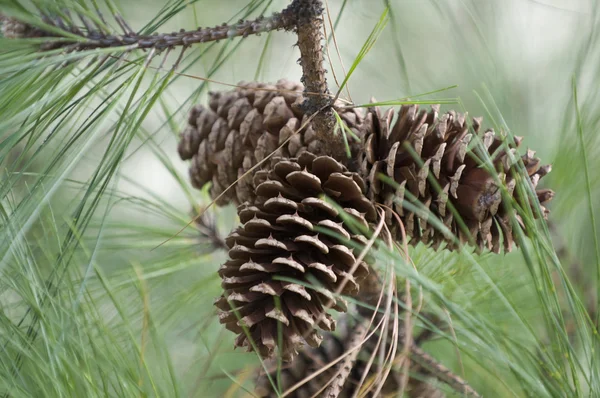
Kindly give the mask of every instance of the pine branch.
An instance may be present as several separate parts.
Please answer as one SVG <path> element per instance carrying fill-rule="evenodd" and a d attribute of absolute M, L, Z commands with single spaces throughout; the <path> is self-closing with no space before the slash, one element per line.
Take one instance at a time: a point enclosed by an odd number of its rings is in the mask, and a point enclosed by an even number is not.
<path fill-rule="evenodd" d="M 340 156 L 343 152 L 343 145 L 336 145 L 341 143 L 341 136 L 335 137 L 333 133 L 336 124 L 335 117 L 331 108 L 330 92 L 328 88 L 324 66 L 324 58 L 322 42 L 323 6 L 321 0 L 296 0 L 287 8 L 297 15 L 297 25 L 298 45 L 301 55 L 299 61 L 302 67 L 303 73 L 301 81 L 305 87 L 306 100 L 303 104 L 304 111 L 309 115 L 317 113 L 313 121 L 313 126 L 318 137 L 328 144 L 328 151 L 336 150 L 334 155 Z"/>
<path fill-rule="evenodd" d="M 178 32 L 166 33 L 142 34 L 134 32 L 120 15 L 113 15 L 114 19 L 123 31 L 123 35 L 105 31 L 105 27 L 89 22 L 85 16 L 79 14 L 81 29 L 72 17 L 43 16 L 41 26 L 34 26 L 16 19 L 0 16 L 4 38 L 16 39 L 25 38 L 48 39 L 40 44 L 40 51 L 63 49 L 67 52 L 78 52 L 87 50 L 113 48 L 124 48 L 126 52 L 138 49 L 153 49 L 158 53 L 178 47 L 186 48 L 193 44 L 204 43 L 237 37 L 245 37 L 275 30 L 295 30 L 298 36 L 298 46 L 301 54 L 300 61 L 303 71 L 302 82 L 305 87 L 306 100 L 303 105 L 306 114 L 311 115 L 316 114 L 313 124 L 316 133 L 338 157 L 343 154 L 342 136 L 332 134 L 337 124 L 331 106 L 332 102 L 327 83 L 322 42 L 323 8 L 321 0 L 294 0 L 287 8 L 268 17 L 261 16 L 253 20 L 241 20 L 235 24 L 229 25 L 225 23 L 219 26 L 202 28 L 190 31 L 182 30 Z"/>
<path fill-rule="evenodd" d="M 3 36 L 10 39 L 31 38 L 50 38 L 39 47 L 41 51 L 63 48 L 69 52 L 83 51 L 101 48 L 109 48 L 126 47 L 127 51 L 138 49 L 154 49 L 160 51 L 177 47 L 187 47 L 194 44 L 216 41 L 238 37 L 245 37 L 275 30 L 291 30 L 296 27 L 298 14 L 294 3 L 287 8 L 280 12 L 275 12 L 269 17 L 261 16 L 253 20 L 241 20 L 232 25 L 224 24 L 213 27 L 200 28 L 190 31 L 182 30 L 178 32 L 166 33 L 157 33 L 150 35 L 137 33 L 132 31 L 122 17 L 115 14 L 114 18 L 125 33 L 121 35 L 113 32 L 107 32 L 101 26 L 94 26 L 83 16 L 78 16 L 85 28 L 81 29 L 72 21 L 67 21 L 60 17 L 52 18 L 45 16 L 41 20 L 50 28 L 45 29 L 22 22 L 16 19 L 0 16 Z M 56 32 L 65 33 L 61 36 Z M 77 36 L 79 40 L 75 39 L 72 35 Z"/>

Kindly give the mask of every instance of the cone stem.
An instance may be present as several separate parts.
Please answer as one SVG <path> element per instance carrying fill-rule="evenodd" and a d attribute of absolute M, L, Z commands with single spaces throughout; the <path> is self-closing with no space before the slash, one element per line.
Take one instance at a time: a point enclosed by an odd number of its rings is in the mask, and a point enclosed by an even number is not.
<path fill-rule="evenodd" d="M 338 145 L 341 141 L 335 138 L 332 133 L 336 123 L 331 107 L 331 96 L 328 88 L 324 66 L 324 56 L 322 43 L 323 39 L 322 29 L 323 19 L 322 15 L 324 9 L 321 0 L 294 0 L 289 9 L 295 9 L 297 13 L 297 25 L 298 45 L 301 56 L 299 62 L 303 71 L 302 82 L 305 87 L 306 100 L 303 105 L 305 113 L 309 115 L 318 113 L 313 121 L 313 126 L 318 137 L 326 143 L 328 152 L 333 151 L 335 155 L 340 155 L 336 152 L 342 153 L 343 149 Z"/>

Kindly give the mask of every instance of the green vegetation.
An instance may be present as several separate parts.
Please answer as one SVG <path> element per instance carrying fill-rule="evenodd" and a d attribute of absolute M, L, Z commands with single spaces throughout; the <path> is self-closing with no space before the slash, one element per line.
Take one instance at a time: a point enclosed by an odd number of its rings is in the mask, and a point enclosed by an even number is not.
<path fill-rule="evenodd" d="M 218 397 L 251 396 L 254 369 L 261 364 L 255 354 L 232 350 L 234 334 L 224 330 L 214 313 L 213 299 L 221 293 L 217 270 L 227 253 L 217 249 L 192 220 L 210 201 L 207 192 L 193 189 L 176 151 L 176 140 L 192 105 L 203 102 L 209 90 L 221 90 L 242 80 L 300 79 L 293 33 L 273 32 L 260 36 L 201 44 L 160 54 L 115 48 L 66 53 L 58 48 L 40 55 L 35 46 L 39 39 L 16 40 L 0 37 L 0 393 L 7 397 L 93 397 L 97 396 Z M 528 232 L 515 237 L 521 248 L 507 255 L 476 254 L 468 248 L 460 252 L 434 251 L 421 245 L 409 250 L 409 260 L 400 252 L 382 248 L 372 251 L 382 269 L 393 270 L 399 286 L 410 283 L 413 306 L 397 301 L 400 312 L 410 311 L 417 329 L 432 329 L 438 338 L 423 347 L 485 397 L 600 397 L 599 323 L 600 259 L 597 231 L 600 177 L 600 99 L 597 88 L 600 12 L 597 1 L 586 7 L 568 1 L 500 0 L 483 2 L 476 0 L 413 2 L 391 1 L 355 2 L 328 0 L 337 40 L 329 40 L 330 69 L 341 83 L 339 88 L 331 74 L 331 92 L 351 93 L 353 102 L 365 107 L 373 95 L 381 106 L 438 103 L 484 117 L 483 126 L 525 137 L 523 147 L 535 148 L 543 162 L 553 164 L 553 171 L 542 183 L 556 191 L 548 224 L 535 219 L 535 210 L 518 209 Z M 282 10 L 288 2 L 268 0 L 236 1 L 205 0 L 131 1 L 93 0 L 0 0 L 0 12 L 43 27 L 33 7 L 67 18 L 78 13 L 114 32 L 120 27 L 106 16 L 120 14 L 137 30 L 149 33 L 209 26 Z M 207 212 L 223 235 L 235 225 L 235 209 L 211 207 Z M 453 326 L 442 330 L 416 310 L 421 307 Z M 532 196 L 531 188 L 521 180 L 516 189 L 522 197 Z M 343 126 L 338 128 L 347 140 L 354 139 Z"/>

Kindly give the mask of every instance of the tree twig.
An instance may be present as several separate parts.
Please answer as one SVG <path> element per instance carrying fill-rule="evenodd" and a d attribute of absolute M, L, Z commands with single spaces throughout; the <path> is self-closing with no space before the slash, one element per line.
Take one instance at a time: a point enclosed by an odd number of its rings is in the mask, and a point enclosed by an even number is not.
<path fill-rule="evenodd" d="M 157 33 L 150 35 L 133 32 L 120 15 L 113 16 L 126 33 L 121 35 L 103 31 L 99 26 L 95 30 L 83 15 L 79 17 L 84 27 L 84 31 L 72 23 L 66 22 L 60 17 L 53 18 L 43 17 L 43 22 L 48 26 L 55 27 L 54 31 L 30 25 L 13 18 L 0 16 L 3 36 L 10 39 L 29 38 L 48 38 L 49 40 L 41 45 L 40 49 L 44 51 L 60 48 L 64 48 L 69 51 L 81 51 L 100 48 L 127 47 L 128 52 L 135 49 L 153 49 L 160 51 L 175 47 L 185 47 L 198 43 L 203 43 L 238 37 L 244 37 L 274 30 L 291 30 L 296 27 L 298 15 L 296 6 L 292 5 L 280 12 L 273 13 L 270 17 L 261 16 L 253 20 L 241 20 L 234 24 L 224 24 L 213 27 L 208 27 L 187 31 L 182 29 L 178 32 L 166 33 Z M 63 38 L 56 30 L 62 31 L 66 34 Z M 79 41 L 71 36 L 79 36 Z"/>
<path fill-rule="evenodd" d="M 299 61 L 302 67 L 303 75 L 301 80 L 305 87 L 304 111 L 308 115 L 316 114 L 313 124 L 316 135 L 327 144 L 328 152 L 334 151 L 335 156 L 343 155 L 342 139 L 341 134 L 333 135 L 336 122 L 331 105 L 331 96 L 328 88 L 324 63 L 322 25 L 324 8 L 321 0 L 294 0 L 287 8 L 268 17 L 262 17 L 252 20 L 243 20 L 231 25 L 225 24 L 188 31 L 182 29 L 178 32 L 166 33 L 142 34 L 133 31 L 119 14 L 112 16 L 125 34 L 108 33 L 102 26 L 92 26 L 84 15 L 78 15 L 82 27 L 77 26 L 73 18 L 50 17 L 43 14 L 41 19 L 43 23 L 38 26 L 34 26 L 26 22 L 0 15 L 1 30 L 4 37 L 12 39 L 27 38 L 48 39 L 40 44 L 40 51 L 63 49 L 68 52 L 76 52 L 104 48 L 114 48 L 123 47 L 126 52 L 138 49 L 152 49 L 158 53 L 177 47 L 185 48 L 197 43 L 203 43 L 238 37 L 245 37 L 275 30 L 295 30 L 298 37 L 298 45 L 301 56 Z"/>
<path fill-rule="evenodd" d="M 313 127 L 318 137 L 326 143 L 328 151 L 334 151 L 337 156 L 343 153 L 343 147 L 338 145 L 341 141 L 341 135 L 337 137 L 333 134 L 335 123 L 335 117 L 331 108 L 331 103 L 324 66 L 323 41 L 322 29 L 323 21 L 322 15 L 324 10 L 321 0 L 295 0 L 288 8 L 297 15 L 297 27 L 298 45 L 301 56 L 299 60 L 303 73 L 301 81 L 305 87 L 306 93 L 317 93 L 307 95 L 303 104 L 304 112 L 310 115 L 318 112 L 313 122 Z"/>

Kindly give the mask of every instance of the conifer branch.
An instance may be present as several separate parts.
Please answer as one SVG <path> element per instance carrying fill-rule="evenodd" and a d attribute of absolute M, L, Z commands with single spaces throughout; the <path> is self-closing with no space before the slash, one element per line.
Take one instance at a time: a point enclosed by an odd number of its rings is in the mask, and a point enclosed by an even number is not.
<path fill-rule="evenodd" d="M 298 37 L 298 45 L 301 56 L 299 60 L 303 70 L 302 81 L 305 87 L 306 100 L 303 104 L 306 115 L 316 114 L 313 124 L 316 134 L 327 143 L 329 150 L 335 149 L 334 156 L 343 154 L 341 134 L 336 137 L 333 133 L 336 124 L 327 83 L 322 42 L 323 38 L 322 29 L 324 8 L 321 0 L 294 0 L 287 8 L 268 17 L 261 16 L 253 20 L 241 20 L 234 24 L 224 24 L 213 27 L 200 27 L 195 30 L 182 30 L 178 32 L 146 34 L 134 32 L 120 15 L 113 15 L 114 20 L 122 30 L 122 34 L 106 31 L 105 25 L 92 23 L 83 15 L 78 14 L 78 22 L 68 14 L 61 16 L 42 16 L 42 24 L 35 26 L 14 18 L 0 16 L 1 30 L 3 37 L 13 39 L 27 38 L 48 39 L 40 44 L 40 51 L 63 49 L 67 52 L 78 52 L 87 50 L 113 48 L 125 48 L 126 52 L 138 49 L 153 50 L 157 53 L 179 47 L 185 49 L 194 44 L 204 43 L 237 37 L 245 37 L 275 30 L 295 30 Z"/>
<path fill-rule="evenodd" d="M 275 12 L 269 17 L 261 16 L 253 20 L 241 20 L 234 24 L 224 24 L 213 27 L 200 27 L 195 30 L 182 30 L 178 32 L 166 33 L 143 34 L 134 32 L 120 15 L 115 15 L 114 19 L 125 33 L 119 34 L 111 32 L 100 26 L 91 24 L 85 16 L 79 14 L 79 19 L 82 25 L 81 29 L 73 19 L 67 20 L 61 17 L 41 17 L 44 24 L 55 29 L 45 29 L 22 22 L 14 18 L 0 16 L 1 29 L 3 37 L 12 39 L 27 38 L 49 38 L 40 47 L 41 51 L 63 48 L 70 52 L 89 50 L 101 48 L 108 48 L 127 47 L 127 51 L 138 49 L 153 49 L 160 51 L 177 47 L 187 47 L 193 44 L 210 42 L 237 37 L 245 37 L 275 30 L 293 30 L 297 23 L 297 14 L 293 4 L 280 12 Z M 64 37 L 57 32 L 65 33 Z"/>
<path fill-rule="evenodd" d="M 330 92 L 328 88 L 324 63 L 322 27 L 323 21 L 322 15 L 324 10 L 321 0 L 295 0 L 288 8 L 297 15 L 297 25 L 298 45 L 301 55 L 299 62 L 302 67 L 303 73 L 301 81 L 305 87 L 306 100 L 303 104 L 304 110 L 309 115 L 317 113 L 313 125 L 317 136 L 326 143 L 329 151 L 334 151 L 334 155 L 340 156 L 343 152 L 343 145 L 335 145 L 341 143 L 341 136 L 335 137 L 333 133 L 336 122 L 331 106 Z"/>

